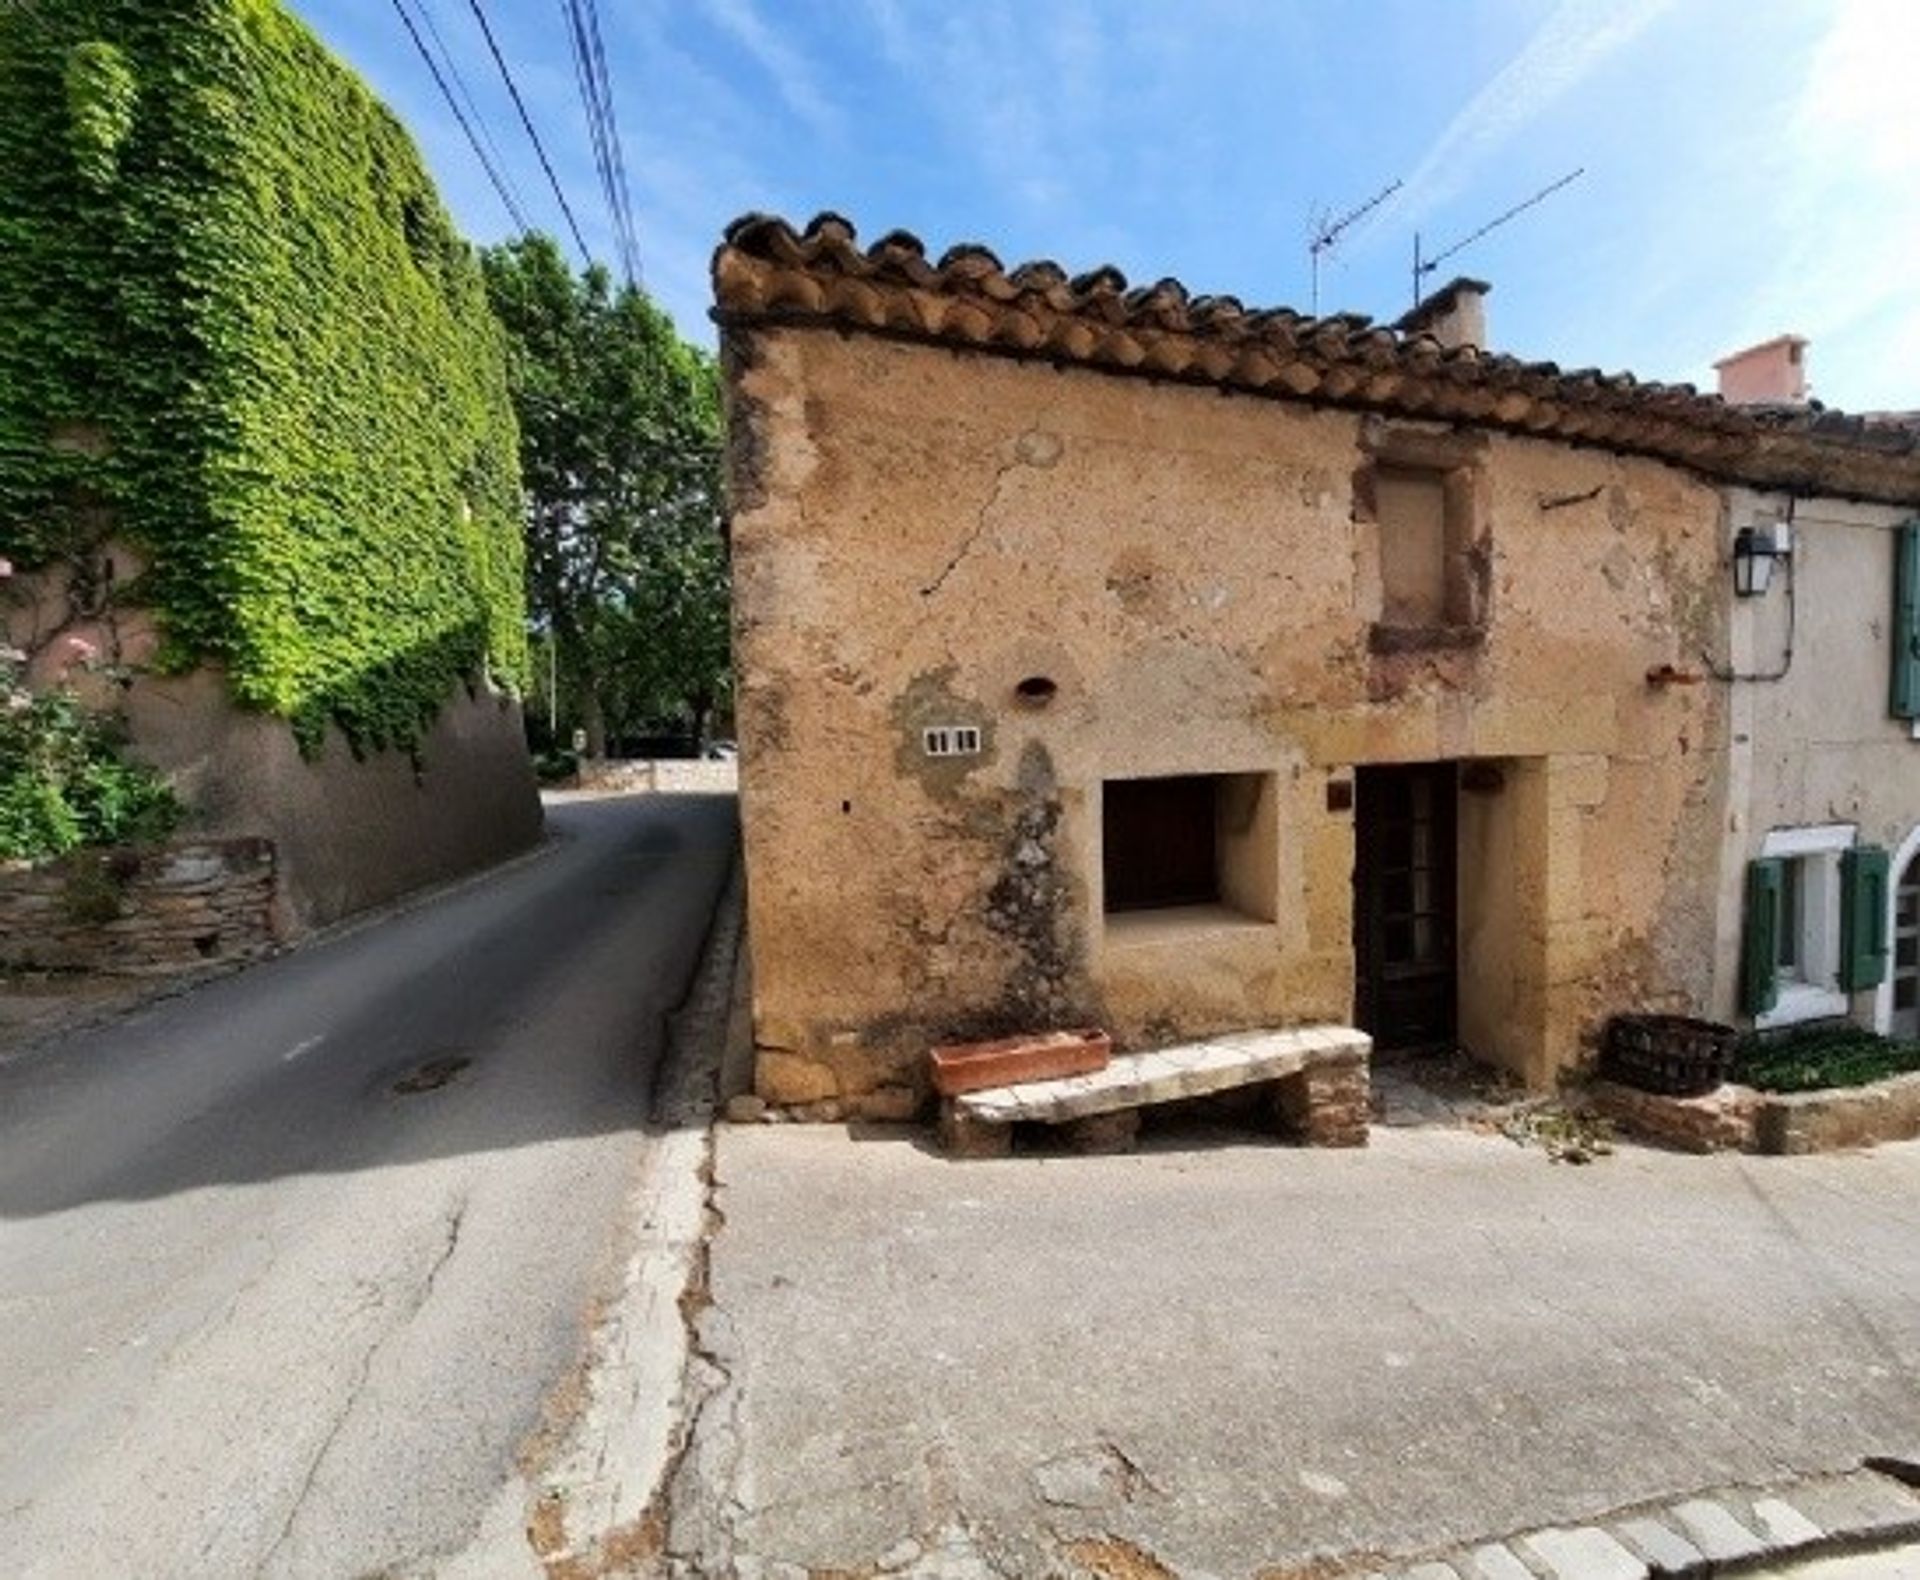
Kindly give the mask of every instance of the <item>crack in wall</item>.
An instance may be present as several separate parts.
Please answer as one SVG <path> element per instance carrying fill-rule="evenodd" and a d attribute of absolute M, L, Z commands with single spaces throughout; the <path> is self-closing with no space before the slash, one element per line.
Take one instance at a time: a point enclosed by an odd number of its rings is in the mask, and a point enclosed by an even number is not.
<path fill-rule="evenodd" d="M 997 464 L 987 498 L 976 513 L 974 526 L 933 580 L 918 590 L 921 598 L 930 598 L 940 590 L 962 561 L 967 558 L 989 526 L 989 517 L 999 504 L 1006 479 L 1022 465 L 1031 464 L 1016 444 L 1015 453 Z M 1028 437 L 1023 434 L 1021 443 Z"/>

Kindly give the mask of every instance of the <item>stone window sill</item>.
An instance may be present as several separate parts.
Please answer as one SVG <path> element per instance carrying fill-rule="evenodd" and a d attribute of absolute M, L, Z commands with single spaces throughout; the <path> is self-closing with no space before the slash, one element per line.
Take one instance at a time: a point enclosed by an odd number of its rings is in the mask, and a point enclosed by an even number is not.
<path fill-rule="evenodd" d="M 1839 1019 L 1847 1016 L 1851 1007 L 1849 996 L 1840 990 L 1802 983 L 1782 983 L 1776 1007 L 1755 1019 L 1755 1029 L 1766 1030 L 1817 1021 Z"/>
<path fill-rule="evenodd" d="M 1105 917 L 1105 942 L 1109 948 L 1145 948 L 1168 945 L 1188 946 L 1199 939 L 1218 936 L 1235 936 L 1272 931 L 1278 924 L 1222 904 L 1204 904 L 1112 913 Z"/>

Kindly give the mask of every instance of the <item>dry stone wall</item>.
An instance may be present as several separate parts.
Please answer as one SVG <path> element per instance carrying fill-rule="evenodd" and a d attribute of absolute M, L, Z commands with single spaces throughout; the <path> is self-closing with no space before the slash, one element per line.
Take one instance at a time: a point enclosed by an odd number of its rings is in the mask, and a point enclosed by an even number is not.
<path fill-rule="evenodd" d="M 51 862 L 0 864 L 0 967 L 84 971 L 130 976 L 163 975 L 257 957 L 274 947 L 275 860 L 272 844 L 259 838 L 177 843 L 153 849 L 86 851 Z"/>
<path fill-rule="evenodd" d="M 739 782 L 736 762 L 704 759 L 590 759 L 581 761 L 575 786 L 582 790 L 606 793 L 648 791 L 667 793 L 734 793 Z"/>

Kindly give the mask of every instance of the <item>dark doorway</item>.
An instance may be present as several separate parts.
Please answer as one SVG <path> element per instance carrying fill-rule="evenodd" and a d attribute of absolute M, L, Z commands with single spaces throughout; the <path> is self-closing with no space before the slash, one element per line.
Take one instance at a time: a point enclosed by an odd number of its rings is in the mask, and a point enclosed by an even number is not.
<path fill-rule="evenodd" d="M 1456 1038 L 1457 975 L 1456 764 L 1361 767 L 1356 774 L 1356 845 L 1354 911 L 1357 1021 L 1383 1051 L 1451 1048 Z"/>
<path fill-rule="evenodd" d="M 1214 775 L 1107 781 L 1103 791 L 1103 868 L 1106 911 L 1111 912 L 1215 903 L 1220 899 L 1216 833 L 1216 798 L 1219 781 Z"/>

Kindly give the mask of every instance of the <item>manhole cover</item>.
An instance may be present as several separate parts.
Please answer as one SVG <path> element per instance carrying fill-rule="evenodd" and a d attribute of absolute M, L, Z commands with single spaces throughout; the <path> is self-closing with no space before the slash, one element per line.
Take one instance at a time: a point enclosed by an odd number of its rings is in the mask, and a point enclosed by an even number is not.
<path fill-rule="evenodd" d="M 445 1086 L 473 1062 L 469 1057 L 451 1056 L 428 1061 L 393 1085 L 393 1092 L 403 1095 L 412 1095 L 436 1090 Z"/>

